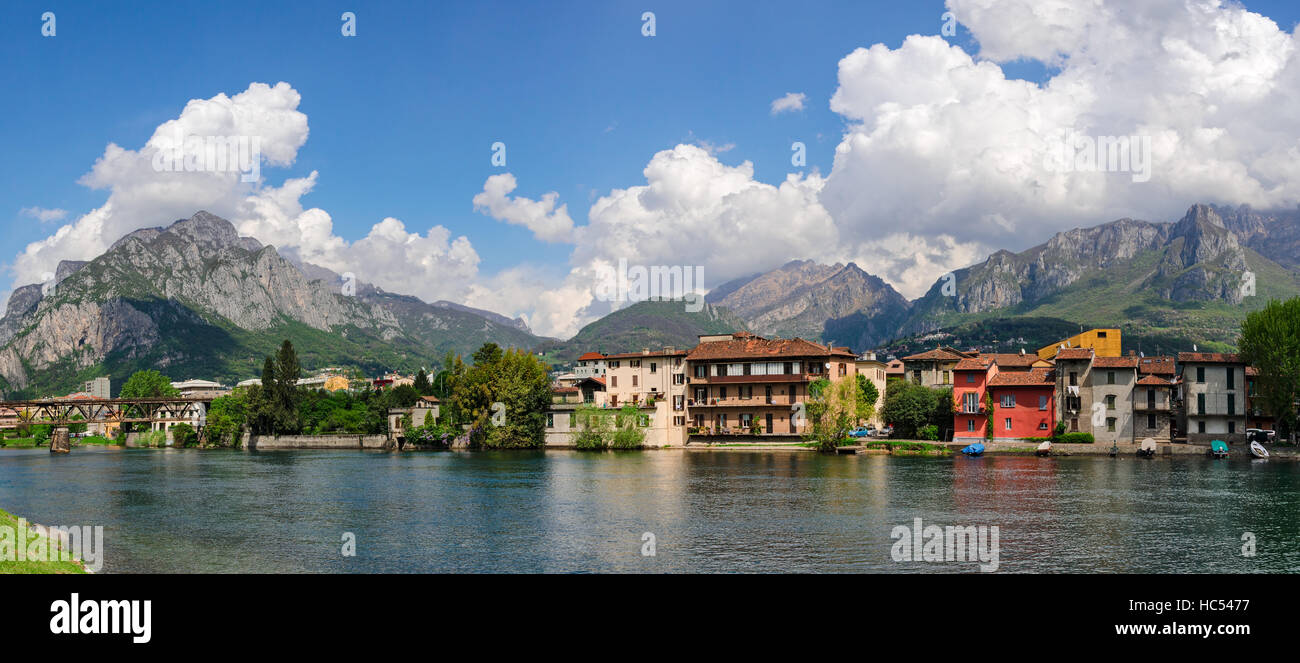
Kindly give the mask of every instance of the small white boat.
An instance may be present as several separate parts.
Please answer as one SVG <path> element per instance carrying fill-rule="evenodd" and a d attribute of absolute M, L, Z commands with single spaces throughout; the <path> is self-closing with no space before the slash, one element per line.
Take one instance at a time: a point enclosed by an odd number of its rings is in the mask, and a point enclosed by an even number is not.
<path fill-rule="evenodd" d="M 1152 438 L 1148 437 L 1143 440 L 1137 453 L 1138 456 L 1143 457 L 1152 457 L 1155 455 L 1157 448 L 1157 442 Z"/>
<path fill-rule="evenodd" d="M 1265 459 L 1269 457 L 1269 452 L 1258 442 L 1253 441 L 1250 445 L 1250 453 L 1256 458 L 1263 458 Z"/>
<path fill-rule="evenodd" d="M 1052 443 L 1049 441 L 1042 441 L 1037 447 L 1036 451 L 1036 455 L 1041 456 L 1047 456 L 1050 454 L 1052 447 Z"/>

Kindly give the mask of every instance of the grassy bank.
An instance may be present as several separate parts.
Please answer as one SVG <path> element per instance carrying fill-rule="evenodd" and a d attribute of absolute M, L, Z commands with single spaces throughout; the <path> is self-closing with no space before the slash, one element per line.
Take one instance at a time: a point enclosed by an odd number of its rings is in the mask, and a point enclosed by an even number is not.
<path fill-rule="evenodd" d="M 5 543 L 0 543 L 0 574 L 85 574 L 85 570 L 79 561 L 53 561 L 49 562 L 31 561 L 17 561 L 17 554 L 13 547 L 17 545 L 19 521 L 17 517 L 0 508 L 0 528 L 6 528 L 0 538 Z M 43 537 L 38 536 L 28 523 L 26 539 L 30 550 L 32 542 Z M 57 541 L 46 540 L 45 544 L 48 550 L 54 551 L 59 545 Z M 13 540 L 9 539 L 9 532 L 13 533 Z"/>
<path fill-rule="evenodd" d="M 884 449 L 895 455 L 951 455 L 951 450 L 942 444 L 910 440 L 876 440 L 862 443 L 865 449 Z"/>

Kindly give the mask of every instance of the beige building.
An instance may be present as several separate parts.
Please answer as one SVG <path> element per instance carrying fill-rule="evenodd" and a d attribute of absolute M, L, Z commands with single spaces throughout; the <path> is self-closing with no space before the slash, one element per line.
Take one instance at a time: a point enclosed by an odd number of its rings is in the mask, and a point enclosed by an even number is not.
<path fill-rule="evenodd" d="M 1096 442 L 1112 444 L 1117 442 L 1130 443 L 1134 441 L 1133 393 L 1138 379 L 1137 373 L 1138 361 L 1137 357 L 1112 357 L 1098 356 L 1092 347 L 1059 349 L 1055 358 L 1056 394 L 1058 410 L 1068 432 L 1082 432 L 1092 434 Z"/>
<path fill-rule="evenodd" d="M 1185 432 L 1188 443 L 1207 444 L 1216 438 L 1231 443 L 1243 442 L 1246 425 L 1246 366 L 1237 354 L 1219 353 L 1183 352 L 1177 354 L 1181 370 L 1180 383 L 1182 406 L 1179 429 Z"/>
<path fill-rule="evenodd" d="M 881 427 L 883 423 L 881 412 L 884 402 L 887 378 L 888 365 L 883 362 L 877 360 L 874 353 L 866 353 L 858 358 L 855 363 L 856 374 L 863 376 L 875 386 L 878 396 L 874 408 L 874 413 L 871 419 L 865 423 L 870 424 L 877 428 Z"/>
<path fill-rule="evenodd" d="M 952 387 L 953 382 L 953 369 L 960 360 L 974 357 L 977 353 L 964 352 L 948 347 L 941 346 L 928 351 L 908 356 L 903 358 L 904 378 L 912 383 L 934 388 Z"/>

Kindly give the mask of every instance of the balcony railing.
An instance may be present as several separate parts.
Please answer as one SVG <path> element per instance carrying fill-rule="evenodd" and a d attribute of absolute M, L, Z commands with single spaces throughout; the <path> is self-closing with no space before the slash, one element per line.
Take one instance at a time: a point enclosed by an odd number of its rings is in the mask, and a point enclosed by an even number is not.
<path fill-rule="evenodd" d="M 707 384 L 759 383 L 800 382 L 808 382 L 824 376 L 826 374 L 815 374 L 801 373 L 799 374 L 785 374 L 709 376 L 701 377 L 692 375 L 689 379 L 690 384 L 702 385 Z"/>

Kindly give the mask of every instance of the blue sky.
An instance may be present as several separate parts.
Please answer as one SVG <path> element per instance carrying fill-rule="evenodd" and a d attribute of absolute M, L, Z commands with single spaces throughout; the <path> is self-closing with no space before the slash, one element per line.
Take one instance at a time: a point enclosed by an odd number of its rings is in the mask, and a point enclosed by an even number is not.
<path fill-rule="evenodd" d="M 440 225 L 471 240 L 487 276 L 527 261 L 560 275 L 569 268 L 571 244 L 539 242 L 528 229 L 475 212 L 471 201 L 491 175 L 509 172 L 519 180 L 514 195 L 535 199 L 554 191 L 578 226 L 585 225 L 591 200 L 612 190 L 645 183 L 642 171 L 655 153 L 685 143 L 712 144 L 716 158 L 731 167 L 750 160 L 757 181 L 778 184 L 790 171 L 790 143 L 802 140 L 808 147 L 808 171 L 827 175 L 849 120 L 828 108 L 837 83 L 836 63 L 856 48 L 879 43 L 896 50 L 908 34 L 939 34 L 943 2 L 474 2 L 66 2 L 10 2 L 0 33 L 0 86 L 8 96 L 0 132 L 9 157 L 0 161 L 0 217 L 6 225 L 6 265 L 21 248 L 103 204 L 108 194 L 77 183 L 111 142 L 138 150 L 161 123 L 178 116 L 186 101 L 242 92 L 253 82 L 287 82 L 302 95 L 299 110 L 309 118 L 310 135 L 291 167 L 262 170 L 271 185 L 318 170 L 320 179 L 302 203 L 329 211 L 335 235 L 354 242 L 385 217 L 399 218 L 412 233 Z M 1270 16 L 1288 33 L 1300 17 L 1296 2 L 1247 2 L 1247 8 Z M 1049 70 L 1037 61 L 1002 62 L 1006 76 L 1044 82 Z M 803 111 L 772 115 L 769 104 L 789 91 L 807 95 Z M 67 219 L 41 223 L 19 211 L 34 206 L 67 210 Z M 497 140 L 507 145 L 507 168 L 492 167 L 490 145 Z M 950 42 L 973 54 L 979 49 L 964 25 Z M 357 13 L 357 37 L 342 37 L 340 14 Z M 41 37 L 41 13 L 56 13 L 57 37 Z M 641 36 L 643 11 L 655 12 L 656 36 Z M 9 290 L 12 274 L 0 274 L 0 293 Z"/>

